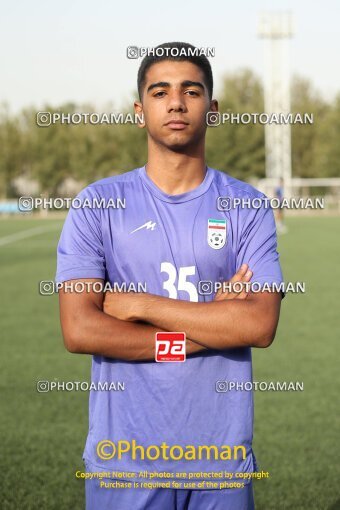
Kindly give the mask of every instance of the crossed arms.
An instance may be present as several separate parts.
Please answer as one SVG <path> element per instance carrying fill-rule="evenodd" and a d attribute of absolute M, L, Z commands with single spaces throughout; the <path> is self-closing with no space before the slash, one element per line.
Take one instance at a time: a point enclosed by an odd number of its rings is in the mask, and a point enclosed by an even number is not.
<path fill-rule="evenodd" d="M 212 302 L 204 303 L 191 302 L 172 299 L 146 293 L 97 293 L 92 291 L 85 293 L 69 293 L 61 289 L 59 293 L 60 317 L 65 346 L 69 352 L 104 356 L 131 361 L 154 360 L 155 352 L 155 333 L 159 331 L 184 331 L 187 337 L 186 348 L 187 355 L 208 349 L 224 349 L 242 347 L 268 347 L 274 339 L 280 312 L 281 294 L 276 292 L 249 293 L 245 290 L 238 294 L 230 292 L 218 292 Z M 229 282 L 249 282 L 253 274 L 244 263 Z M 87 282 L 103 281 L 95 279 L 86 279 Z"/>

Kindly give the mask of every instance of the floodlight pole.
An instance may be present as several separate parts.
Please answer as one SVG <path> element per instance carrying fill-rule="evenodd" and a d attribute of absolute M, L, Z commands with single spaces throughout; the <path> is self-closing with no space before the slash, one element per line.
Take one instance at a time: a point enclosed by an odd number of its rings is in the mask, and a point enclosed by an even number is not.
<path fill-rule="evenodd" d="M 258 35 L 265 40 L 264 104 L 266 114 L 290 114 L 290 81 L 289 58 L 289 40 L 293 34 L 291 14 L 286 12 L 262 13 L 259 20 Z M 265 129 L 266 173 L 266 177 L 273 179 L 278 183 L 280 178 L 284 179 L 285 196 L 289 197 L 291 193 L 291 132 L 290 123 L 284 124 L 266 123 Z"/>

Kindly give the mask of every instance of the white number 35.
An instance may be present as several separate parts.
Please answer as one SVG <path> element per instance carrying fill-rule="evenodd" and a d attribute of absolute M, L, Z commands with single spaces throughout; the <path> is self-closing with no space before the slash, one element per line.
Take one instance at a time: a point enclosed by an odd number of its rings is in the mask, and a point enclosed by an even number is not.
<path fill-rule="evenodd" d="M 178 283 L 176 288 L 177 273 L 176 269 L 172 263 L 168 262 L 161 262 L 161 272 L 165 272 L 168 274 L 168 278 L 163 284 L 163 288 L 168 291 L 170 298 L 177 299 L 177 291 L 184 291 L 188 293 L 190 301 L 197 302 L 198 300 L 198 293 L 195 285 L 191 282 L 187 281 L 187 277 L 195 275 L 195 266 L 188 266 L 179 268 L 178 277 Z"/>

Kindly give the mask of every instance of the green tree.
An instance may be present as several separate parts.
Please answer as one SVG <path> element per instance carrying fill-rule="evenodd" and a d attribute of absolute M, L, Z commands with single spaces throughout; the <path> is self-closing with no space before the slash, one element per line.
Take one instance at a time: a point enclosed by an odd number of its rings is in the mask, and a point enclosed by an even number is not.
<path fill-rule="evenodd" d="M 264 177 L 265 171 L 264 125 L 251 123 L 245 124 L 229 123 L 215 127 L 208 128 L 207 141 L 207 158 L 209 165 L 226 172 L 237 178 L 246 180 L 252 177 Z M 258 77 L 250 69 L 245 69 L 224 77 L 221 93 L 219 95 L 219 111 L 234 114 L 263 112 L 263 95 L 262 86 Z"/>
<path fill-rule="evenodd" d="M 323 143 L 323 131 L 329 131 L 328 127 L 325 123 L 326 118 L 331 110 L 331 108 L 314 89 L 310 81 L 300 77 L 295 76 L 292 81 L 291 96 L 292 94 L 292 107 L 291 109 L 293 113 L 313 113 L 314 119 L 314 124 L 292 124 L 291 128 L 292 144 L 292 170 L 293 176 L 306 177 L 318 177 L 322 175 L 320 164 L 321 160 L 321 153 L 325 152 L 322 147 Z"/>

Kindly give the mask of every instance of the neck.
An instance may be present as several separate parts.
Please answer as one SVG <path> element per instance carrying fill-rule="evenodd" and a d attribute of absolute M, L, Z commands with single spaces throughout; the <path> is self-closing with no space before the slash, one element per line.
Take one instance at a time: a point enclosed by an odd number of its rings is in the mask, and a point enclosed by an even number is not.
<path fill-rule="evenodd" d="M 148 160 L 146 167 L 147 176 L 164 192 L 172 195 L 181 194 L 193 190 L 201 184 L 205 177 L 206 169 L 204 147 L 198 147 L 191 153 L 184 154 L 172 151 L 164 147 L 157 147 L 157 150 L 151 150 L 155 148 L 150 146 L 149 142 Z"/>

